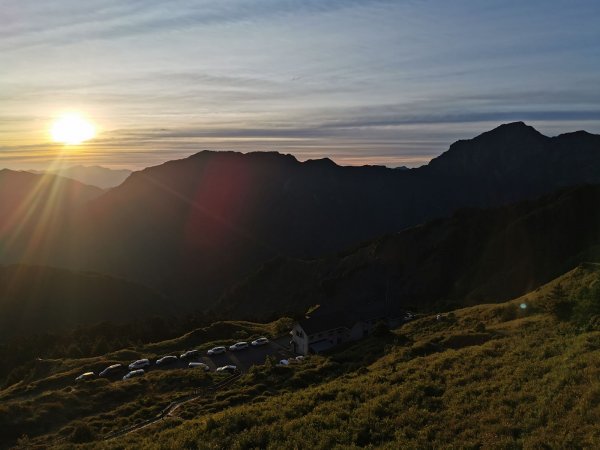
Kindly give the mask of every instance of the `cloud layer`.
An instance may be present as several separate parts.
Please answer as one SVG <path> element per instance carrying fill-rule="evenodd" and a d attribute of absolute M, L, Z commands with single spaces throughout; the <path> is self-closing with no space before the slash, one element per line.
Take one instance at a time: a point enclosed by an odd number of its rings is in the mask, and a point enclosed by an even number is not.
<path fill-rule="evenodd" d="M 206 149 L 275 150 L 293 153 L 301 159 L 328 156 L 343 164 L 420 165 L 446 149 L 453 140 L 467 138 L 501 122 L 524 120 L 550 135 L 582 128 L 600 133 L 600 29 L 596 23 L 600 8 L 595 1 L 533 1 L 529 2 L 310 0 L 135 1 L 4 0 L 0 16 L 0 167 L 43 167 L 59 155 L 69 161 L 117 166 L 141 167 Z M 61 111 L 79 109 L 97 122 L 101 130 L 99 138 L 73 153 L 48 143 L 48 125 Z"/>

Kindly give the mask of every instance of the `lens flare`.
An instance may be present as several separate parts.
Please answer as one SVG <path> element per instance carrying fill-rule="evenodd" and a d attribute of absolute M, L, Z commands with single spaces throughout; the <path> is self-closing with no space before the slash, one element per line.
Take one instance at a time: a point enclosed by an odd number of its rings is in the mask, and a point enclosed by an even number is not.
<path fill-rule="evenodd" d="M 93 138 L 96 134 L 94 125 L 79 114 L 73 113 L 62 115 L 53 124 L 51 130 L 51 135 L 54 142 L 58 142 L 67 145 L 78 145 Z"/>

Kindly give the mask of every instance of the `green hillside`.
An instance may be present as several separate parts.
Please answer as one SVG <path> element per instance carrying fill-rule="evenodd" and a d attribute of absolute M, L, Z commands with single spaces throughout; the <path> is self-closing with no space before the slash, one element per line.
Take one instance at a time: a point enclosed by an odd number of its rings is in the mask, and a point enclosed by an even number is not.
<path fill-rule="evenodd" d="M 394 448 L 594 448 L 600 447 L 600 365 L 600 265 L 585 264 L 531 293 L 506 303 L 479 305 L 442 314 L 423 316 L 388 334 L 382 333 L 326 355 L 312 356 L 302 364 L 280 368 L 271 363 L 252 369 L 232 385 L 215 393 L 207 390 L 200 398 L 179 408 L 175 415 L 138 431 L 110 440 L 102 440 L 109 433 L 153 415 L 172 400 L 214 382 L 213 376 L 183 371 L 153 372 L 127 387 L 99 380 L 76 388 L 56 381 L 68 375 L 68 380 L 91 361 L 71 360 L 65 368 L 56 366 L 51 376 L 1 392 L 0 423 L 10 421 L 10 430 L 31 428 L 36 431 L 18 442 L 22 448 L 41 443 L 59 448 L 236 448 L 299 448 L 341 448 L 363 447 Z M 240 323 L 223 331 L 230 334 L 235 327 L 250 326 L 251 332 L 268 331 L 260 326 Z M 104 357 L 103 361 L 134 356 L 130 350 Z M 177 340 L 158 345 L 160 351 L 183 345 Z M 198 333 L 199 341 L 217 337 L 205 331 Z"/>
<path fill-rule="evenodd" d="M 597 426 L 600 415 L 600 328 L 560 321 L 546 310 L 558 283 L 575 306 L 584 300 L 578 298 L 587 287 L 594 291 L 596 308 L 600 299 L 600 272 L 596 266 L 578 269 L 534 293 L 502 305 L 483 305 L 459 310 L 439 321 L 434 317 L 425 317 L 406 326 L 392 337 L 367 340 L 345 351 L 326 357 L 315 357 L 305 368 L 276 368 L 249 375 L 229 398 L 236 405 L 215 411 L 201 405 L 190 407 L 185 416 L 191 420 L 171 422 L 129 437 L 117 443 L 136 448 L 189 448 L 295 448 L 299 442 L 306 448 L 344 448 L 369 445 L 387 448 L 597 448 L 600 444 L 600 431 Z M 256 388 L 261 385 L 277 385 L 277 392 Z"/>
<path fill-rule="evenodd" d="M 21 380 L 0 387 L 0 449 L 12 447 L 20 437 L 27 436 L 22 446 L 28 448 L 30 441 L 45 445 L 52 442 L 68 441 L 78 427 L 91 427 L 94 436 L 101 436 L 131 425 L 154 415 L 173 401 L 187 395 L 194 390 L 205 389 L 228 376 L 181 368 L 148 373 L 144 378 L 131 380 L 126 384 L 113 379 L 99 378 L 87 383 L 76 383 L 74 379 L 84 371 L 99 372 L 111 364 L 120 363 L 126 366 L 134 360 L 141 358 L 155 359 L 166 354 L 177 354 L 195 347 L 204 353 L 207 349 L 236 340 L 261 336 L 275 337 L 291 327 L 291 320 L 284 318 L 268 324 L 259 324 L 244 322 L 217 322 L 207 327 L 196 329 L 177 338 L 144 345 L 136 345 L 99 356 L 76 358 L 69 356 L 39 358 L 15 369 Z"/>

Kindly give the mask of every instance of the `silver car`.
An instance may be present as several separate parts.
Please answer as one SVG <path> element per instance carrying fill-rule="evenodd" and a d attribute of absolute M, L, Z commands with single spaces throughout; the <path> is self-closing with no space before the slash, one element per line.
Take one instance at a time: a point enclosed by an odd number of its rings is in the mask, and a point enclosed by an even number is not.
<path fill-rule="evenodd" d="M 147 359 L 141 359 L 129 364 L 128 368 L 131 370 L 141 369 L 142 368 L 147 367 L 150 365 L 150 361 Z"/>
<path fill-rule="evenodd" d="M 143 376 L 145 373 L 144 369 L 136 369 L 138 370 L 133 370 L 126 374 L 123 378 L 124 381 L 135 377 Z"/>
<path fill-rule="evenodd" d="M 86 381 L 91 379 L 95 377 L 95 376 L 94 372 L 85 372 L 77 377 L 76 380 L 77 381 Z"/>
<path fill-rule="evenodd" d="M 178 357 L 174 355 L 166 355 L 168 356 L 164 356 L 156 360 L 156 365 L 164 365 L 173 363 L 177 361 L 178 359 Z"/>
<path fill-rule="evenodd" d="M 210 369 L 208 365 L 204 363 L 200 362 L 190 362 L 188 365 L 189 368 L 199 368 L 204 370 L 205 371 L 209 371 Z"/>
<path fill-rule="evenodd" d="M 226 347 L 222 346 L 218 346 L 208 350 L 207 354 L 210 356 L 221 354 L 226 352 Z"/>
<path fill-rule="evenodd" d="M 99 376 L 102 377 L 108 376 L 122 369 L 123 368 L 122 364 L 114 364 L 107 367 L 99 373 Z"/>
<path fill-rule="evenodd" d="M 185 352 L 180 355 L 180 359 L 183 359 L 195 357 L 199 355 L 199 351 L 194 349 L 194 350 L 185 351 Z"/>
<path fill-rule="evenodd" d="M 265 345 L 269 343 L 269 340 L 265 337 L 260 337 L 250 343 L 253 346 L 260 346 Z"/>
<path fill-rule="evenodd" d="M 229 350 L 234 351 L 236 351 L 248 348 L 249 344 L 246 342 L 237 342 L 229 347 Z"/>

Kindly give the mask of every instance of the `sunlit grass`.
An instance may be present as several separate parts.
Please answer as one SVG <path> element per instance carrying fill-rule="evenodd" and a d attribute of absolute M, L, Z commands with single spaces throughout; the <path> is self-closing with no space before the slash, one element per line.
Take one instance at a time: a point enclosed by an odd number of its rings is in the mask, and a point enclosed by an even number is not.
<path fill-rule="evenodd" d="M 158 408 L 199 382 L 185 377 L 193 372 L 154 373 L 133 382 L 131 392 L 101 380 L 74 388 L 70 380 L 83 369 L 109 358 L 134 359 L 140 352 L 154 355 L 173 349 L 221 338 L 219 333 L 257 332 L 261 326 L 243 322 L 221 323 L 175 339 L 88 360 L 68 360 L 46 378 L 10 389 L 3 398 L 3 416 L 20 427 L 38 427 L 37 438 L 22 441 L 23 446 L 38 443 L 56 442 L 58 447 L 70 448 L 76 442 L 87 448 L 284 448 L 352 448 L 364 446 L 387 448 L 598 448 L 600 440 L 597 424 L 600 419 L 600 331 L 555 316 L 546 306 L 559 284 L 575 304 L 586 301 L 580 294 L 596 296 L 600 273 L 597 266 L 579 268 L 528 295 L 503 304 L 480 305 L 443 314 L 439 321 L 436 313 L 418 319 L 387 335 L 373 336 L 325 355 L 313 356 L 298 366 L 277 367 L 272 359 L 264 366 L 253 368 L 236 383 L 217 393 L 210 393 L 178 410 L 176 417 L 112 441 L 102 442 L 101 435 L 153 415 Z M 263 332 L 278 330 L 281 324 L 264 325 Z M 59 404 L 69 409 L 57 415 Z M 85 390 L 87 402 L 78 401 Z M 66 441 L 55 442 L 61 435 Z M 519 308 L 526 301 L 528 309 Z"/>

